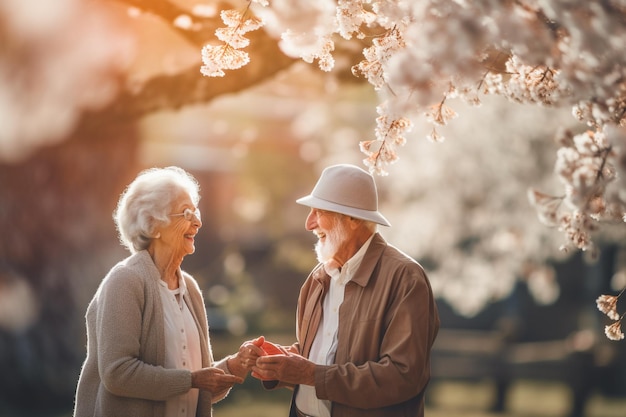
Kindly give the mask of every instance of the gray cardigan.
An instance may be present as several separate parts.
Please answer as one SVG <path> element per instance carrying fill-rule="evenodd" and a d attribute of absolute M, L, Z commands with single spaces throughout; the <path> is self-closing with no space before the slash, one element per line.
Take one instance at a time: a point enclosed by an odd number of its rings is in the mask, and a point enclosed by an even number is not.
<path fill-rule="evenodd" d="M 147 251 L 141 251 L 130 256 L 113 267 L 101 283 L 87 309 L 86 317 L 87 339 L 87 353 L 78 382 L 74 413 L 74 417 L 163 417 L 166 398 L 187 392 L 191 387 L 191 371 L 164 368 L 165 347 L 163 310 L 159 290 L 160 274 Z M 214 364 L 209 337 L 206 311 L 202 295 L 196 281 L 187 273 L 179 271 L 185 280 L 187 289 L 184 299 L 191 311 L 197 325 L 200 337 L 203 367 L 218 366 L 227 371 L 225 360 L 218 364 Z M 225 397 L 228 390 L 213 398 L 209 392 L 200 390 L 196 417 L 212 416 L 211 404 Z"/>

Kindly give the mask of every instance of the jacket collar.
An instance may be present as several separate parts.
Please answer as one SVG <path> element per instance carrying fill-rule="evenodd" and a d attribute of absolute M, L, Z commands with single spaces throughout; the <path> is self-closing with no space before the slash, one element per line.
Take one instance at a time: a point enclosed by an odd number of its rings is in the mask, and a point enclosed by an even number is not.
<path fill-rule="evenodd" d="M 318 264 L 311 273 L 312 278 L 320 284 L 324 289 L 323 293 L 325 294 L 328 289 L 330 282 L 331 277 L 326 272 L 323 263 L 318 263 Z"/>
<path fill-rule="evenodd" d="M 387 246 L 387 243 L 381 235 L 377 232 L 376 232 L 369 246 L 359 267 L 351 281 L 363 287 L 367 286 L 368 283 L 378 262 Z"/>

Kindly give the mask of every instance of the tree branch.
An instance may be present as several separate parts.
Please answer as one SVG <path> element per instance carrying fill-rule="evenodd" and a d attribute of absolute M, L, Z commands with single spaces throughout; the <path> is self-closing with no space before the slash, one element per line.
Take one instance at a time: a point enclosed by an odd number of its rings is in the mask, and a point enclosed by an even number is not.
<path fill-rule="evenodd" d="M 235 71 L 228 72 L 225 77 L 217 78 L 205 77 L 200 72 L 200 65 L 193 67 L 174 75 L 170 74 L 156 76 L 148 80 L 137 91 L 125 90 L 107 107 L 99 111 L 85 114 L 80 122 L 79 129 L 88 131 L 115 123 L 131 122 L 151 113 L 168 110 L 175 110 L 190 105 L 209 102 L 219 96 L 238 92 L 264 82 L 292 65 L 296 60 L 287 56 L 281 52 L 276 41 L 261 30 L 250 33 L 251 45 L 250 54 L 251 60 L 249 64 Z"/>

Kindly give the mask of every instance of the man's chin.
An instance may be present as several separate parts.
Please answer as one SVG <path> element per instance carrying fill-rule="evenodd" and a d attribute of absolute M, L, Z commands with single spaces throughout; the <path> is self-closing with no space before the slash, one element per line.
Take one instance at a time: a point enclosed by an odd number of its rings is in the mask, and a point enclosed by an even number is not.
<path fill-rule="evenodd" d="M 333 257 L 331 254 L 326 253 L 323 248 L 320 248 L 317 244 L 315 248 L 318 262 L 323 263 L 330 261 Z"/>

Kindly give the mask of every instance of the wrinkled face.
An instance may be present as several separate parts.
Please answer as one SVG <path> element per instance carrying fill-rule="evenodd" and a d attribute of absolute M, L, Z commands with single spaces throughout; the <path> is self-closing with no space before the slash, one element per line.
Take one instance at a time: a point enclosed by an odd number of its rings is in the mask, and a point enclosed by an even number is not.
<path fill-rule="evenodd" d="M 174 201 L 170 215 L 171 222 L 160 230 L 161 236 L 160 240 L 163 245 L 176 256 L 182 257 L 195 252 L 195 237 L 202 224 L 199 216 L 199 212 L 193 204 L 191 198 L 185 193 L 181 193 L 181 195 Z M 185 213 L 186 209 L 188 212 L 186 217 Z"/>
<path fill-rule="evenodd" d="M 343 216 L 327 211 L 313 208 L 309 214 L 306 221 L 306 229 L 313 232 L 317 236 L 318 240 L 315 246 L 318 261 L 322 263 L 326 263 L 334 258 L 340 258 L 339 254 L 341 253 L 343 245 L 350 238 L 350 231 L 346 224 L 346 220 Z"/>

